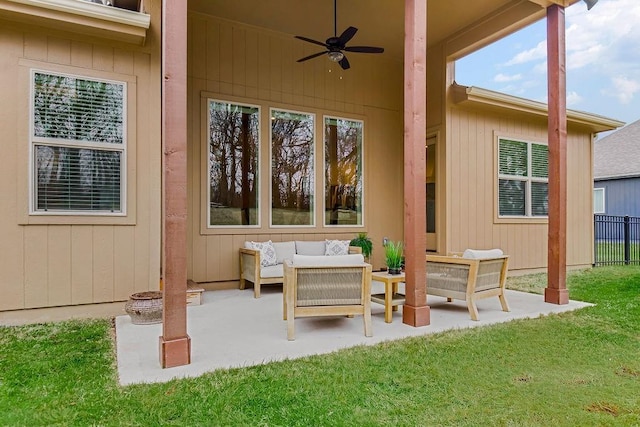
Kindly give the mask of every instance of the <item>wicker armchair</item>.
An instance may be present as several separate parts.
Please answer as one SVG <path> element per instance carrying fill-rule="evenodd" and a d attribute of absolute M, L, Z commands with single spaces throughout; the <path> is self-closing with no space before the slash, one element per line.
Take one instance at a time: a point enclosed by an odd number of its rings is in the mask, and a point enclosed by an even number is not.
<path fill-rule="evenodd" d="M 356 315 L 363 315 L 365 337 L 372 337 L 370 300 L 371 290 L 371 265 L 364 262 L 363 255 L 326 256 L 304 256 L 296 255 L 293 259 L 284 261 L 283 316 L 287 323 L 287 336 L 289 340 L 295 340 L 294 322 L 296 317 L 345 315 L 349 317 Z"/>
<path fill-rule="evenodd" d="M 478 318 L 478 311 L 475 302 L 480 299 L 497 296 L 504 312 L 510 311 L 504 294 L 508 263 L 508 256 L 494 251 L 471 251 L 480 254 L 480 258 L 469 258 L 465 254 L 457 253 L 446 256 L 426 255 L 427 285 L 427 294 L 445 297 L 450 302 L 454 299 L 466 301 L 471 319 L 477 322 Z M 483 253 L 489 257 L 482 256 Z"/>

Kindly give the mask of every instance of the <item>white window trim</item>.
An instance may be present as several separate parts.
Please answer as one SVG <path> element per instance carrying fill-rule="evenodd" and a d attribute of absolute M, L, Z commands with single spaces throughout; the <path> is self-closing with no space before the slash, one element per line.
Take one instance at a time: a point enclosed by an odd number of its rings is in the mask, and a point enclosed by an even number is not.
<path fill-rule="evenodd" d="M 365 170 L 366 165 L 365 146 L 365 121 L 361 119 L 356 119 L 344 116 L 330 115 L 323 115 L 321 128 L 322 136 L 321 140 L 322 148 L 322 167 L 321 171 L 322 177 L 322 202 L 321 219 L 323 228 L 353 228 L 357 229 L 365 227 L 365 195 L 366 191 Z M 324 148 L 325 123 L 327 118 L 332 119 L 338 119 L 359 122 L 362 124 L 361 161 L 361 178 L 363 185 L 361 197 L 362 223 L 360 224 L 346 224 L 342 225 L 338 224 L 326 224 L 325 220 L 327 211 L 326 200 L 326 178 L 325 173 L 326 163 L 326 159 L 324 155 Z"/>
<path fill-rule="evenodd" d="M 317 180 L 316 159 L 318 151 L 317 146 L 316 129 L 317 117 L 315 113 L 293 110 L 283 108 L 269 107 L 269 174 L 268 178 L 269 188 L 269 227 L 275 229 L 298 228 L 316 228 L 316 188 L 315 184 Z M 312 130 L 314 137 L 312 144 L 313 154 L 313 166 L 314 186 L 312 195 L 313 197 L 311 212 L 310 212 L 312 223 L 308 225 L 273 225 L 273 192 L 272 188 L 273 170 L 273 160 L 272 131 L 271 120 L 274 111 L 279 111 L 311 116 L 313 120 L 313 128 Z"/>
<path fill-rule="evenodd" d="M 127 191 L 128 184 L 127 171 L 127 157 L 128 124 L 127 120 L 128 112 L 128 82 L 124 81 L 107 79 L 35 68 L 31 68 L 29 76 L 29 159 L 28 165 L 29 187 L 29 215 L 36 216 L 78 216 L 89 217 L 93 216 L 126 217 L 128 196 Z M 51 138 L 36 137 L 34 130 L 34 82 L 36 73 L 63 76 L 81 79 L 123 85 L 123 141 L 122 145 Z M 121 152 L 120 181 L 120 211 L 112 212 L 104 210 L 96 211 L 54 210 L 45 211 L 37 210 L 35 205 L 37 195 L 35 175 L 36 169 L 35 146 L 51 146 L 77 148 L 100 149 Z"/>
<path fill-rule="evenodd" d="M 594 214 L 606 214 L 606 189 L 603 187 L 593 188 L 594 207 L 593 205 L 594 210 Z M 601 193 L 602 209 L 601 211 L 597 210 L 596 209 L 596 192 Z"/>
<path fill-rule="evenodd" d="M 205 198 L 206 202 L 205 206 L 206 214 L 206 229 L 244 229 L 258 229 L 262 228 L 262 209 L 263 209 L 261 197 L 262 179 L 262 167 L 261 163 L 262 145 L 262 107 L 259 105 L 241 101 L 223 99 L 204 96 L 205 108 L 205 121 L 206 125 L 205 140 L 205 144 L 203 144 L 203 159 L 206 164 L 206 177 L 204 191 L 206 194 Z M 210 102 L 214 102 L 238 105 L 247 107 L 256 108 L 258 112 L 257 170 L 256 174 L 258 178 L 258 186 L 256 190 L 257 198 L 257 225 L 211 225 L 211 210 L 210 187 L 211 165 L 208 154 L 210 141 L 210 115 L 209 110 L 210 106 Z"/>
<path fill-rule="evenodd" d="M 516 137 L 497 136 L 497 155 L 496 162 L 497 166 L 496 195 L 496 211 L 498 219 L 548 219 L 548 215 L 532 215 L 532 205 L 531 201 L 532 193 L 532 182 L 549 183 L 548 178 L 540 178 L 532 176 L 532 151 L 531 147 L 533 144 L 547 146 L 549 144 L 538 141 L 532 141 Z M 513 175 L 500 174 L 500 140 L 508 140 L 525 143 L 527 146 L 527 177 Z M 499 181 L 502 179 L 515 180 L 525 182 L 525 215 L 500 215 Z"/>

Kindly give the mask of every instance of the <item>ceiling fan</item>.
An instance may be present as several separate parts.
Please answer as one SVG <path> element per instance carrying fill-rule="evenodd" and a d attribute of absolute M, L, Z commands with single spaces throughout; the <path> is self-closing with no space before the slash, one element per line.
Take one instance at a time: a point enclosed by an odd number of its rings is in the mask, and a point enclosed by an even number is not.
<path fill-rule="evenodd" d="M 343 70 L 351 68 L 349 62 L 343 51 L 347 52 L 368 53 L 383 53 L 385 48 L 366 46 L 345 46 L 354 36 L 358 30 L 357 28 L 350 26 L 338 37 L 337 34 L 337 0 L 334 0 L 334 36 L 327 39 L 325 43 L 301 36 L 295 36 L 295 38 L 311 43 L 325 47 L 325 51 L 316 53 L 297 60 L 297 62 L 303 62 L 317 57 L 322 55 L 327 54 L 330 60 L 339 63 Z"/>

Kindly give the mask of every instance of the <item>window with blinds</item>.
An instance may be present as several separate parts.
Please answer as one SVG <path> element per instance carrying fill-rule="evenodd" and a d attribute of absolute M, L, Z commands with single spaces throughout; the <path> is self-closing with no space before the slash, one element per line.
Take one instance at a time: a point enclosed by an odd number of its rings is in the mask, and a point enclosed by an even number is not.
<path fill-rule="evenodd" d="M 498 203 L 499 217 L 546 217 L 548 213 L 548 145 L 501 138 L 498 141 L 498 162 L 499 166 L 498 187 Z"/>
<path fill-rule="evenodd" d="M 108 81 L 46 72 L 32 71 L 31 141 L 32 145 L 33 185 L 32 213 L 72 214 L 83 213 L 124 214 L 124 172 L 126 143 L 125 139 L 126 131 L 125 114 L 126 84 L 122 82 Z"/>

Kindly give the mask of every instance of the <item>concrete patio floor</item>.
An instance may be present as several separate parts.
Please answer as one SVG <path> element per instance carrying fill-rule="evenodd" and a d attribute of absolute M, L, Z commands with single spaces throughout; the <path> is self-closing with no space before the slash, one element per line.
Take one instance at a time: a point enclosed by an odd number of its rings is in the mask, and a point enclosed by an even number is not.
<path fill-rule="evenodd" d="M 447 330 L 476 327 L 525 318 L 535 318 L 545 315 L 575 310 L 592 305 L 572 300 L 566 305 L 545 304 L 543 296 L 507 290 L 507 298 L 511 311 L 507 313 L 502 311 L 497 297 L 478 301 L 479 321 L 471 321 L 465 303 L 461 301 L 447 303 L 445 298 L 428 296 L 428 304 L 431 308 L 431 324 L 424 327 L 412 327 L 402 323 L 402 306 L 393 315 L 393 323 L 384 323 L 384 306 L 372 302 L 372 337 L 365 337 L 362 318 L 331 317 L 301 318 L 295 321 L 296 341 L 288 341 L 286 335 L 286 321 L 282 320 L 282 296 L 281 285 L 263 286 L 261 299 L 253 299 L 253 289 L 212 291 L 203 293 L 201 305 L 187 307 L 188 333 L 192 340 L 191 365 L 162 369 L 159 364 L 158 339 L 162 332 L 162 325 L 133 325 L 128 315 L 116 317 L 117 364 L 120 383 L 124 385 L 139 383 L 165 382 L 175 378 L 193 377 L 215 370 L 264 364 L 269 362 L 327 353 L 360 345 L 371 345 L 390 340 L 430 334 Z M 373 293 L 383 292 L 382 283 L 372 282 Z"/>

